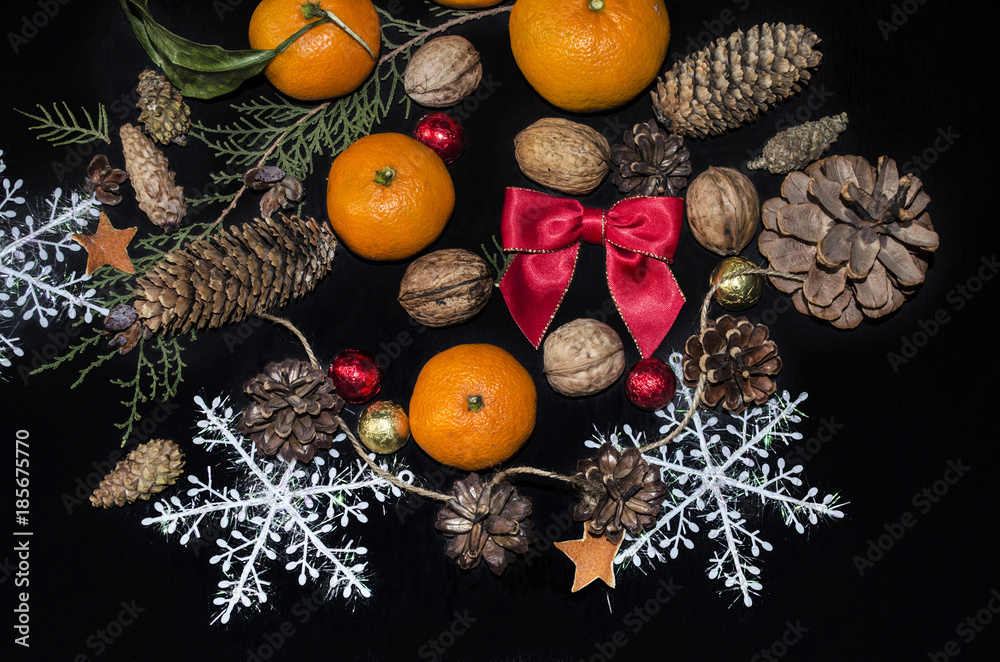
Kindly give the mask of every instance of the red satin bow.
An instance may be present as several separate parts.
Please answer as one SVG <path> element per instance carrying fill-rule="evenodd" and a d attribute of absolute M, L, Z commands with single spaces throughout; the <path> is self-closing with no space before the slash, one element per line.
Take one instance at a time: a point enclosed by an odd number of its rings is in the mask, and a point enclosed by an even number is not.
<path fill-rule="evenodd" d="M 524 334 L 538 348 L 572 280 L 581 241 L 605 246 L 607 279 L 611 295 L 642 356 L 650 356 L 663 340 L 679 313 L 685 299 L 668 266 L 675 254 L 682 224 L 683 199 L 674 197 L 627 198 L 606 211 L 585 207 L 574 199 L 555 197 L 527 189 L 507 188 L 501 231 L 503 250 L 516 252 L 500 284 L 500 288 L 511 314 Z"/>

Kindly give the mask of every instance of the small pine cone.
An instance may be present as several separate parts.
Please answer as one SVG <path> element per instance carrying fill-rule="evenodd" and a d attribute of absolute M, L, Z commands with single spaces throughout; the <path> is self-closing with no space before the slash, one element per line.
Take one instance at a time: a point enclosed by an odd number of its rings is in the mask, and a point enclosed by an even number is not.
<path fill-rule="evenodd" d="M 111 167 L 106 156 L 99 154 L 93 157 L 87 168 L 87 173 L 84 183 L 84 190 L 88 193 L 94 194 L 97 200 L 102 204 L 112 206 L 119 204 L 123 198 L 119 193 L 120 185 L 129 177 L 125 171 Z"/>
<path fill-rule="evenodd" d="M 146 132 L 163 145 L 173 144 L 184 147 L 187 143 L 187 134 L 191 127 L 190 110 L 179 91 L 164 77 L 151 70 L 145 70 L 140 74 L 137 90 L 140 97 L 136 105 L 141 110 L 138 120 L 144 125 Z"/>
<path fill-rule="evenodd" d="M 532 506 L 530 498 L 519 495 L 509 482 L 502 482 L 497 485 L 482 481 L 478 474 L 472 473 L 464 480 L 456 481 L 449 495 L 454 497 L 438 512 L 435 526 L 438 531 L 451 538 L 445 553 L 449 558 L 456 559 L 462 569 L 474 568 L 483 560 L 494 574 L 499 575 L 516 559 L 516 555 L 526 553 L 535 539 L 533 524 L 530 517 Z"/>
<path fill-rule="evenodd" d="M 614 543 L 620 541 L 626 530 L 633 535 L 639 535 L 655 523 L 662 503 L 667 494 L 667 487 L 661 480 L 659 468 L 650 467 L 637 448 L 631 447 L 620 453 L 612 444 L 604 443 L 595 457 L 581 460 L 577 463 L 577 473 L 574 477 L 580 492 L 579 503 L 574 507 L 573 516 L 575 521 L 589 521 L 588 527 L 591 534 L 598 536 L 603 535 Z"/>
<path fill-rule="evenodd" d="M 670 133 L 692 138 L 703 138 L 737 128 L 754 120 L 760 114 L 802 89 L 812 76 L 810 70 L 818 66 L 822 56 L 814 47 L 821 39 L 805 26 L 765 23 L 751 28 L 745 33 L 739 30 L 678 62 L 658 80 L 656 89 L 651 93 L 656 117 Z"/>
<path fill-rule="evenodd" d="M 766 325 L 752 323 L 744 316 L 736 318 L 726 315 L 708 323 L 704 334 L 689 336 L 682 361 L 683 381 L 689 387 L 695 387 L 703 373 L 706 377 L 706 387 L 702 394 L 700 405 L 710 409 L 722 402 L 724 408 L 735 414 L 741 413 L 751 404 L 762 405 L 777 388 L 772 378 L 781 370 L 782 364 L 775 343 L 768 338 L 769 330 Z"/>
<path fill-rule="evenodd" d="M 683 137 L 670 135 L 658 127 L 654 119 L 644 123 L 637 123 L 632 130 L 624 132 L 624 142 L 612 146 L 612 161 L 617 169 L 612 172 L 612 181 L 623 194 L 634 196 L 677 196 L 679 191 L 687 186 L 687 177 L 691 174 L 690 153 L 683 145 Z"/>
<path fill-rule="evenodd" d="M 847 128 L 848 118 L 846 112 L 839 115 L 823 117 L 819 120 L 805 123 L 785 130 L 772 137 L 765 145 L 761 156 L 746 165 L 750 170 L 760 170 L 765 169 L 772 174 L 786 174 L 794 170 L 800 170 L 821 157 Z"/>
<path fill-rule="evenodd" d="M 258 375 L 244 384 L 244 392 L 254 400 L 254 404 L 244 412 L 236 426 L 237 432 L 253 440 L 259 454 L 265 456 L 278 455 L 287 462 L 294 460 L 306 463 L 311 462 L 317 449 L 327 449 L 332 447 L 333 438 L 339 428 L 339 414 L 344 405 L 344 400 L 334 392 L 334 384 L 323 371 L 304 361 L 288 359 L 280 363 L 271 363 Z"/>
<path fill-rule="evenodd" d="M 137 280 L 134 307 L 143 324 L 154 333 L 161 330 L 184 333 L 194 329 L 217 328 L 285 305 L 290 301 L 311 292 L 332 267 L 337 241 L 328 224 L 309 219 L 281 216 L 230 227 L 225 231 L 172 251 Z"/>
<path fill-rule="evenodd" d="M 175 175 L 169 168 L 166 157 L 160 149 L 136 127 L 126 123 L 121 127 L 120 131 L 126 163 L 126 169 L 131 180 L 139 207 L 153 223 L 168 233 L 176 231 L 187 211 L 182 188 L 174 184 Z"/>
<path fill-rule="evenodd" d="M 94 507 L 110 508 L 116 505 L 123 506 L 138 499 L 147 500 L 153 495 L 174 484 L 182 472 L 185 462 L 183 453 L 172 440 L 154 439 L 139 446 L 123 460 L 119 462 L 111 473 L 104 477 L 89 499 Z"/>
<path fill-rule="evenodd" d="M 931 200 L 919 178 L 912 174 L 900 176 L 895 161 L 882 155 L 875 168 L 863 157 L 834 155 L 812 163 L 803 171 L 790 172 L 782 183 L 781 196 L 764 202 L 761 215 L 764 227 L 757 244 L 771 269 L 800 275 L 804 281 L 772 278 L 776 288 L 791 295 L 796 310 L 829 322 L 836 328 L 855 329 L 864 318 L 877 319 L 896 311 L 925 279 L 931 255 L 939 247 L 939 239 L 926 208 Z"/>

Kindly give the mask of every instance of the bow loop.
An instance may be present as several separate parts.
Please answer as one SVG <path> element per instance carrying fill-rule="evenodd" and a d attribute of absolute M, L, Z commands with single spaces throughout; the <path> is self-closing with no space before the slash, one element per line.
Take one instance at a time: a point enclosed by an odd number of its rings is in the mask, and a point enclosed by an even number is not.
<path fill-rule="evenodd" d="M 538 348 L 571 282 L 581 241 L 605 246 L 608 287 L 614 301 L 642 356 L 649 356 L 656 350 L 679 313 L 685 299 L 668 266 L 676 251 L 683 211 L 683 199 L 659 197 L 625 199 L 606 211 L 585 207 L 575 200 L 523 189 L 509 188 L 506 193 L 501 232 L 504 251 L 516 253 L 499 285 L 511 314 L 524 334 Z"/>

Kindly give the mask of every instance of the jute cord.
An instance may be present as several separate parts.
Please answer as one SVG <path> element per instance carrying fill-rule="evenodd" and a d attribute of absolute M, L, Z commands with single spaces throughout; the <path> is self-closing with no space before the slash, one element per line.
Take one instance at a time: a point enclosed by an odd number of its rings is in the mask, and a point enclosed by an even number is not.
<path fill-rule="evenodd" d="M 453 500 L 454 496 L 407 483 L 394 474 L 380 467 L 370 458 L 366 449 L 343 420 L 338 418 L 338 426 L 351 443 L 359 457 L 379 476 L 397 488 L 431 500 L 446 502 Z M 707 384 L 707 379 L 704 373 L 700 376 L 691 398 L 691 405 L 679 424 L 664 437 L 638 448 L 641 453 L 646 453 L 671 442 L 687 427 L 697 410 Z M 574 485 L 583 482 L 580 477 L 555 472 L 528 466 L 518 466 L 499 471 L 490 480 L 490 485 L 497 485 L 517 475 L 539 476 Z M 258 314 L 260 318 L 283 326 L 289 330 L 299 339 L 312 365 L 319 368 L 319 364 L 311 347 L 304 335 L 289 320 L 267 314 Z M 798 281 L 805 281 L 805 276 L 770 269 L 757 268 L 735 271 L 729 278 L 745 275 L 759 275 Z M 708 329 L 708 316 L 712 298 L 717 290 L 726 281 L 721 281 L 711 287 L 705 297 L 700 310 L 699 328 L 701 334 Z"/>

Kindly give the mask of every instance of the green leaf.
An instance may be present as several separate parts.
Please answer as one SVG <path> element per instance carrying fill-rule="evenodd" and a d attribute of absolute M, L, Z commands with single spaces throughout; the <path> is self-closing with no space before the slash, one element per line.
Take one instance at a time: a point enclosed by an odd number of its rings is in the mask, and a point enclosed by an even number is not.
<path fill-rule="evenodd" d="M 207 99 L 223 95 L 234 90 L 250 78 L 262 72 L 273 57 L 284 50 L 298 38 L 314 26 L 328 21 L 323 19 L 310 23 L 296 32 L 274 49 L 254 49 L 228 50 L 218 46 L 199 44 L 172 33 L 154 20 L 148 9 L 148 0 L 118 0 L 138 40 L 152 60 L 185 97 Z"/>

